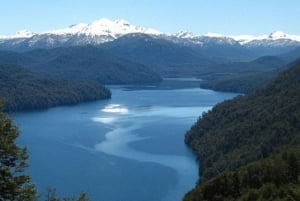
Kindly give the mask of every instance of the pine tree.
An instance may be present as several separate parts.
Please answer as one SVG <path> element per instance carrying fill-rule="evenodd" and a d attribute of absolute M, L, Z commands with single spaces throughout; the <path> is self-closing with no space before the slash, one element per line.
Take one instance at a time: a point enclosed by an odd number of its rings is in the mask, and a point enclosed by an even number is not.
<path fill-rule="evenodd" d="M 2 104 L 0 102 L 0 201 L 31 201 L 35 199 L 36 192 L 35 187 L 30 180 L 30 176 L 24 173 L 24 169 L 28 166 L 27 162 L 28 156 L 26 148 L 22 148 L 18 146 L 15 142 L 16 138 L 19 136 L 19 132 L 17 128 L 12 121 L 6 114 L 2 112 L 3 110 Z"/>

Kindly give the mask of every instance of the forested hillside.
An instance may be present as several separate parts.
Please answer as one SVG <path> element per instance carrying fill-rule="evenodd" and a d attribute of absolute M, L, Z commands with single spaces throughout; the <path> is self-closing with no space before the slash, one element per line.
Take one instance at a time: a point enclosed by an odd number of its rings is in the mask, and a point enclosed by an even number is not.
<path fill-rule="evenodd" d="M 50 49 L 38 49 L 22 53 L 7 51 L 0 51 L 0 61 L 7 63 L 11 63 L 21 65 L 33 71 L 64 79 L 79 81 L 93 80 L 103 84 L 143 84 L 156 83 L 161 81 L 161 77 L 143 65 L 129 61 L 129 60 L 120 58 L 98 48 L 91 46 L 77 46 L 75 47 L 65 47 Z"/>
<path fill-rule="evenodd" d="M 217 105 L 210 111 L 204 114 L 186 135 L 185 141 L 193 150 L 196 154 L 199 160 L 201 168 L 201 178 L 200 187 L 208 181 L 224 171 L 235 170 L 254 161 L 257 161 L 288 149 L 295 148 L 300 148 L 300 59 L 293 63 L 291 68 L 282 73 L 275 79 L 261 89 L 246 96 L 240 96 Z"/>
<path fill-rule="evenodd" d="M 11 111 L 28 110 L 46 108 L 54 106 L 79 103 L 85 101 L 89 101 L 110 98 L 111 94 L 108 89 L 95 82 L 85 82 L 79 83 L 57 79 L 50 78 L 30 71 L 20 66 L 9 64 L 0 64 L 0 98 L 5 100 L 4 107 L 6 111 Z"/>
<path fill-rule="evenodd" d="M 246 201 L 257 200 L 272 201 L 276 200 L 280 201 L 287 200 L 300 200 L 300 187 L 298 178 L 300 173 L 300 150 L 293 150 L 291 151 L 284 151 L 281 153 L 263 160 L 256 162 L 250 164 L 234 171 L 226 171 L 208 181 L 203 183 L 197 188 L 186 195 L 184 201 L 202 201 L 206 200 L 213 201 Z"/>

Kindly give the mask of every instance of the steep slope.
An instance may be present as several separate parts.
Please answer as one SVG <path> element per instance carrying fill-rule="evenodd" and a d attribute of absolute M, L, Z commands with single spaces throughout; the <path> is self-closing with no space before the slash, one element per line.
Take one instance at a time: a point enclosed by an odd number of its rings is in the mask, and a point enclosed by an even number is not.
<path fill-rule="evenodd" d="M 299 91 L 300 87 L 300 59 L 291 68 L 282 73 L 270 83 L 263 88 L 253 93 L 246 96 L 240 96 L 232 100 L 226 101 L 216 106 L 210 111 L 204 114 L 186 135 L 185 141 L 194 151 L 200 160 L 202 176 L 202 180 L 207 180 L 226 170 L 232 170 L 253 161 L 259 160 L 279 151 L 292 147 L 299 148 L 300 140 L 300 95 Z"/>
<path fill-rule="evenodd" d="M 22 65 L 34 71 L 69 80 L 94 80 L 100 83 L 109 84 L 144 84 L 158 82 L 162 79 L 151 70 L 140 64 L 134 63 L 127 60 L 119 58 L 95 47 L 91 46 L 78 46 L 74 47 L 66 47 L 50 49 L 39 49 L 28 52 L 21 53 L 11 52 L 6 52 L 4 51 L 0 52 L 0 61 L 18 64 Z"/>
<path fill-rule="evenodd" d="M 94 82 L 77 83 L 63 80 L 55 79 L 32 72 L 20 66 L 9 64 L 4 64 L 0 63 L 0 98 L 5 100 L 4 107 L 6 111 L 11 111 L 28 110 L 46 108 L 54 106 L 63 105 L 74 104 L 82 102 L 110 98 L 111 94 L 108 89 Z"/>

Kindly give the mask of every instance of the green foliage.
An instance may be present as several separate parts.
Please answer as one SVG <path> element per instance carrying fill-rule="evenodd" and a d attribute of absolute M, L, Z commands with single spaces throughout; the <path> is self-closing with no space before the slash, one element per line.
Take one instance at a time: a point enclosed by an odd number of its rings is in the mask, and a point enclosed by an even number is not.
<path fill-rule="evenodd" d="M 36 194 L 35 187 L 30 180 L 30 176 L 24 173 L 24 169 L 28 166 L 27 162 L 28 156 L 26 148 L 22 148 L 15 144 L 15 141 L 19 134 L 19 132 L 17 128 L 7 116 L 2 111 L 2 105 L 0 111 L 0 201 L 30 201 L 34 200 Z"/>
<path fill-rule="evenodd" d="M 19 66 L 8 64 L 0 64 L 0 97 L 5 99 L 5 111 L 11 111 L 28 110 L 46 108 L 59 105 L 74 104 L 85 101 L 89 101 L 101 99 L 110 98 L 111 94 L 108 89 L 95 82 L 90 82 L 78 83 L 56 79 L 51 78 L 34 73 Z"/>
<path fill-rule="evenodd" d="M 202 176 L 199 187 L 194 190 L 195 194 L 191 195 L 197 198 L 197 189 L 201 188 L 202 184 L 222 173 L 229 171 L 235 170 L 252 162 L 257 161 L 291 148 L 300 149 L 300 61 L 296 61 L 291 68 L 282 73 L 275 79 L 264 87 L 246 96 L 240 96 L 217 105 L 210 111 L 204 114 L 186 135 L 185 142 L 190 145 L 200 161 Z M 288 166 L 281 165 L 281 163 L 277 163 L 270 167 L 266 166 L 272 173 L 272 185 L 280 185 L 283 179 L 287 179 L 289 182 L 285 190 L 294 193 L 298 197 L 299 189 L 294 185 L 299 175 L 299 163 L 294 161 L 300 160 L 298 151 L 295 157 L 292 153 L 285 156 Z M 255 189 L 243 194 L 244 198 L 241 200 L 259 200 L 260 193 L 259 189 L 266 184 L 261 181 L 262 177 L 266 172 L 259 174 L 255 166 L 248 166 L 247 173 L 252 174 L 250 181 L 245 177 L 235 176 L 235 180 L 248 185 Z M 227 176 L 233 176 L 226 174 L 215 181 L 220 183 L 224 186 L 229 182 Z M 279 200 L 281 200 L 280 194 L 284 194 L 285 187 L 278 191 Z M 264 194 L 268 194 L 269 187 L 264 187 Z M 215 200 L 223 200 L 222 196 Z M 290 172 L 287 176 L 285 171 Z M 229 195 L 235 194 L 231 192 Z"/>
<path fill-rule="evenodd" d="M 225 201 L 251 201 L 262 200 L 266 201 L 281 200 L 300 200 L 300 157 L 300 150 L 291 150 L 293 151 L 283 152 L 274 156 L 248 165 L 240 168 L 234 171 L 226 171 L 222 173 L 210 180 L 202 183 L 199 187 L 188 193 L 183 201 L 198 201 L 203 200 L 216 201 L 220 200 Z"/>

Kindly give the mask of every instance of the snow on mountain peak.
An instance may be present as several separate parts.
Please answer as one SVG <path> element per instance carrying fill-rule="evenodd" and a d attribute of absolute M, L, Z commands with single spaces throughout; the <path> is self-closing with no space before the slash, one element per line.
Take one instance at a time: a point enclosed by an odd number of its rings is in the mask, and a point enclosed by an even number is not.
<path fill-rule="evenodd" d="M 227 37 L 223 35 L 218 33 L 209 33 L 211 32 L 204 34 L 203 36 L 217 38 L 222 38 Z"/>
<path fill-rule="evenodd" d="M 34 35 L 36 34 L 34 33 L 29 31 L 25 29 L 23 30 L 21 30 L 17 32 L 13 35 L 8 36 L 6 35 L 0 35 L 0 39 L 7 39 L 22 38 L 29 38 L 33 36 Z"/>
<path fill-rule="evenodd" d="M 95 36 L 110 36 L 114 38 L 118 37 L 120 35 L 131 33 L 142 33 L 158 35 L 162 34 L 162 33 L 156 30 L 152 29 L 148 29 L 140 26 L 136 26 L 132 25 L 127 21 L 122 19 L 114 20 L 114 21 L 106 18 L 102 18 L 100 19 L 88 24 L 82 23 L 75 25 L 70 26 L 69 28 L 51 31 L 50 33 L 61 35 L 59 34 L 81 34 Z"/>
<path fill-rule="evenodd" d="M 283 33 L 285 32 L 279 31 L 275 31 L 273 32 L 270 34 L 269 34 L 268 38 L 275 40 L 278 39 L 284 39 L 288 38 L 287 34 Z"/>
<path fill-rule="evenodd" d="M 296 41 L 300 42 L 300 36 L 296 35 L 293 35 L 287 34 L 281 31 L 275 31 L 267 35 L 254 36 L 252 35 L 245 35 L 231 36 L 234 40 L 238 41 L 241 44 L 245 44 L 252 41 L 257 40 L 276 40 L 283 39 Z"/>
<path fill-rule="evenodd" d="M 21 30 L 17 32 L 13 35 L 12 34 L 11 38 L 29 38 L 33 36 L 34 34 L 35 36 L 35 34 L 25 29 L 23 30 Z"/>
<path fill-rule="evenodd" d="M 216 41 L 231 43 L 238 42 L 242 45 L 246 44 L 252 41 L 261 40 L 273 41 L 285 39 L 286 40 L 291 40 L 300 42 L 300 36 L 287 34 L 281 31 L 275 31 L 270 34 L 258 36 L 248 35 L 229 36 L 227 35 L 213 33 L 209 33 L 202 35 L 196 35 L 191 32 L 184 30 L 174 34 L 163 33 L 154 29 L 149 28 L 145 28 L 141 26 L 136 26 L 131 24 L 127 21 L 122 19 L 113 20 L 105 18 L 102 18 L 97 20 L 90 23 L 81 23 L 72 25 L 66 28 L 60 29 L 39 33 L 33 33 L 27 30 L 22 30 L 13 35 L 8 36 L 0 35 L 0 40 L 12 39 L 16 39 L 29 38 L 36 35 L 44 35 L 52 34 L 60 36 L 61 35 L 63 39 L 61 40 L 66 40 L 74 36 L 80 35 L 87 36 L 82 43 L 89 41 L 92 43 L 96 41 L 96 43 L 101 43 L 114 40 L 115 39 L 126 34 L 139 33 L 154 35 L 173 38 L 174 40 L 179 39 L 193 41 L 191 42 L 202 44 L 205 37 L 212 38 Z"/>

